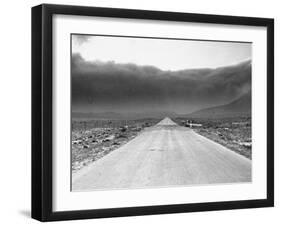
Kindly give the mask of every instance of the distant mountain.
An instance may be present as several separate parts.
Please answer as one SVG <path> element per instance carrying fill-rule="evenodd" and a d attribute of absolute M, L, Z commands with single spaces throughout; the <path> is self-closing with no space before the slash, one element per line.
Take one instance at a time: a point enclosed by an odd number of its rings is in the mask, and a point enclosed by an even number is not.
<path fill-rule="evenodd" d="M 228 104 L 204 109 L 189 114 L 189 116 L 203 118 L 201 117 L 208 118 L 227 117 L 246 116 L 251 115 L 251 92 L 248 92 L 239 98 L 235 100 Z"/>
<path fill-rule="evenodd" d="M 179 117 L 177 116 L 179 115 L 174 112 L 162 111 L 164 112 L 148 112 L 138 113 L 124 114 L 125 117 L 129 119 L 136 119 L 149 118 L 153 118 L 162 119 L 166 117 Z"/>
<path fill-rule="evenodd" d="M 94 119 L 120 119 L 118 120 L 127 119 L 133 119 L 152 118 L 157 118 L 161 119 L 167 116 L 171 117 L 175 117 L 179 116 L 175 113 L 173 112 L 153 112 L 133 113 L 125 113 L 105 112 L 98 113 L 88 112 L 87 113 L 81 112 L 73 112 L 72 114 L 72 118 L 75 119 L 85 119 L 89 120 Z"/>
<path fill-rule="evenodd" d="M 77 119 L 121 119 L 122 117 L 122 115 L 114 112 L 108 112 L 96 113 L 86 112 L 88 113 L 80 112 L 73 112 L 72 114 L 72 118 Z"/>

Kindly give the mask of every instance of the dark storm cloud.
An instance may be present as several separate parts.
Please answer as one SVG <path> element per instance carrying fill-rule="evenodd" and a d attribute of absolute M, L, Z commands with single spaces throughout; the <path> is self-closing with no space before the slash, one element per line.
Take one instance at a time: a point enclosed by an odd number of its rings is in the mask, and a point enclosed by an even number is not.
<path fill-rule="evenodd" d="M 90 39 L 91 36 L 83 35 L 73 35 L 72 38 L 75 42 L 77 42 L 78 45 L 80 45 L 86 42 Z"/>
<path fill-rule="evenodd" d="M 84 106 L 88 108 L 95 107 L 111 106 L 118 111 L 126 111 L 128 108 L 148 110 L 153 107 L 161 111 L 166 110 L 178 112 L 187 112 L 214 105 L 226 103 L 249 91 L 251 86 L 251 62 L 249 61 L 237 65 L 215 69 L 198 69 L 175 71 L 164 71 L 152 66 L 139 66 L 132 64 L 117 64 L 113 62 L 86 62 L 79 54 L 73 54 L 72 59 L 72 97 L 73 105 Z"/>

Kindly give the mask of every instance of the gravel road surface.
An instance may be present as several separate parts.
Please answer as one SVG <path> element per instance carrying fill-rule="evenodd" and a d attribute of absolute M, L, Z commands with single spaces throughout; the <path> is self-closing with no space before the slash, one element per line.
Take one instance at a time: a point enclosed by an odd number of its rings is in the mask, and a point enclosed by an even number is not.
<path fill-rule="evenodd" d="M 178 125 L 169 118 L 165 118 L 155 126 L 146 129 L 135 138 L 123 146 L 72 175 L 72 191 L 93 190 L 138 188 L 151 187 L 161 187 L 187 185 L 224 183 L 247 182 L 251 182 L 251 160 L 248 159 L 196 133 L 192 130 Z"/>

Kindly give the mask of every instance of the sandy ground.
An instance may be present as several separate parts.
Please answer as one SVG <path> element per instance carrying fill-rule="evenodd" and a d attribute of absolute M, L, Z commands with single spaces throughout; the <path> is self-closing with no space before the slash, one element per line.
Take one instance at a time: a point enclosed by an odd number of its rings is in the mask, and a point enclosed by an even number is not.
<path fill-rule="evenodd" d="M 223 183 L 246 182 L 251 182 L 251 160 L 244 157 L 196 133 L 192 130 L 184 127 L 179 126 L 169 118 L 165 118 L 155 126 L 145 130 L 138 136 L 123 146 L 95 162 L 75 173 L 72 178 L 72 191 L 103 189 L 118 189 L 152 187 L 160 187 L 186 185 Z"/>

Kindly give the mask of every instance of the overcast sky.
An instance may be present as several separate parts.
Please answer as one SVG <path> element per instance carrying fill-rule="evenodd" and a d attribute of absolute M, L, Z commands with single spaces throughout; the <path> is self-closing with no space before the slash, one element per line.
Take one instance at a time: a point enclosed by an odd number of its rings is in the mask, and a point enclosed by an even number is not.
<path fill-rule="evenodd" d="M 176 40 L 158 39 L 138 38 L 116 37 L 100 36 L 78 35 L 72 35 L 72 53 L 78 53 L 83 57 L 85 61 L 100 61 L 104 62 L 113 61 L 116 63 L 133 63 L 139 65 L 152 65 L 164 70 L 178 70 L 194 68 L 214 68 L 238 63 L 246 60 L 251 59 L 251 44 L 247 43 L 222 42 L 208 41 Z"/>

